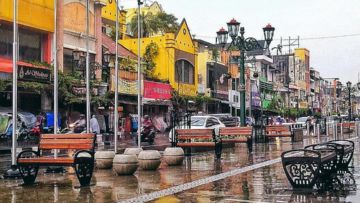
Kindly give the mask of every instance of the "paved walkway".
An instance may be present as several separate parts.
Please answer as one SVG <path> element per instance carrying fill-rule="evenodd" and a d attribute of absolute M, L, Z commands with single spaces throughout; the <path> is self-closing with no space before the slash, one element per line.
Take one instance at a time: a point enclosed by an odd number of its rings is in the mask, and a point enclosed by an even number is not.
<path fill-rule="evenodd" d="M 255 144 L 252 153 L 248 153 L 245 144 L 240 144 L 233 148 L 226 149 L 220 162 L 215 161 L 213 152 L 201 153 L 191 157 L 187 157 L 182 166 L 172 167 L 162 164 L 159 170 L 150 172 L 139 170 L 132 176 L 113 176 L 112 170 L 96 170 L 93 180 L 94 186 L 86 188 L 76 188 L 79 184 L 75 175 L 71 169 L 64 175 L 46 175 L 42 171 L 39 175 L 35 186 L 21 186 L 22 180 L 0 180 L 0 200 L 6 202 L 13 200 L 17 202 L 104 202 L 113 202 L 131 200 L 135 202 L 145 200 L 160 202 L 259 202 L 328 202 L 355 201 L 359 196 L 356 190 L 347 190 L 336 193 L 322 194 L 314 192 L 306 193 L 294 193 L 285 176 L 278 158 L 283 151 L 302 147 L 316 142 L 317 138 L 310 138 L 306 137 L 303 142 L 291 143 L 288 138 L 278 139 L 267 144 Z M 354 159 L 354 166 L 359 165 L 360 161 L 359 145 L 357 143 Z M 351 168 L 352 175 L 358 183 L 360 175 L 359 167 Z M 324 142 L 327 138 L 321 137 Z"/>

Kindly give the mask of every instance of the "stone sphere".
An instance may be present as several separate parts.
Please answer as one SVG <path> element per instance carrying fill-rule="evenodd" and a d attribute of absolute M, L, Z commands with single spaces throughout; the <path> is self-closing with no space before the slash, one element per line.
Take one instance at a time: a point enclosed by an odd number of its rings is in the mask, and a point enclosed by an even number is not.
<path fill-rule="evenodd" d="M 161 154 L 156 150 L 147 150 L 145 151 L 140 152 L 138 157 L 139 165 L 143 170 L 155 170 L 160 166 L 161 160 Z"/>
<path fill-rule="evenodd" d="M 124 154 L 129 155 L 134 155 L 138 156 L 141 151 L 143 151 L 143 149 L 141 148 L 126 148 L 124 152 Z"/>
<path fill-rule="evenodd" d="M 116 152 L 110 151 L 97 151 L 95 154 L 96 167 L 99 169 L 108 169 L 112 167 L 113 157 L 114 159 L 115 153 Z"/>
<path fill-rule="evenodd" d="M 120 175 L 130 175 L 134 174 L 138 167 L 138 161 L 136 155 L 132 155 L 118 154 L 117 156 L 116 154 L 113 160 L 113 170 L 115 174 Z"/>
<path fill-rule="evenodd" d="M 169 166 L 173 166 L 180 165 L 183 163 L 184 156 L 184 152 L 182 148 L 178 147 L 169 147 L 167 148 L 166 148 L 163 155 L 164 159 L 164 160 Z"/>

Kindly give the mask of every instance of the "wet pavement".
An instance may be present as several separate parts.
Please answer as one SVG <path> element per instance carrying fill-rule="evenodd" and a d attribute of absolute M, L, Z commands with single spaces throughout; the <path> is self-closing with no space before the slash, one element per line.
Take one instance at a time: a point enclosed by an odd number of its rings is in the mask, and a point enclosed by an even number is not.
<path fill-rule="evenodd" d="M 260 165 L 265 161 L 278 159 L 283 151 L 299 148 L 317 142 L 315 137 L 305 137 L 303 142 L 291 143 L 289 138 L 280 138 L 265 144 L 259 143 L 254 145 L 253 150 L 250 154 L 244 144 L 239 144 L 235 147 L 224 149 L 221 161 L 215 161 L 213 151 L 198 153 L 191 157 L 186 157 L 182 166 L 170 167 L 163 163 L 157 171 L 146 171 L 138 170 L 134 176 L 114 176 L 111 170 L 96 170 L 90 187 L 79 188 L 79 183 L 72 169 L 68 168 L 68 174 L 46 174 L 40 170 L 35 186 L 22 186 L 22 180 L 0 180 L 0 202 L 116 202 L 154 193 L 175 187 L 182 188 L 184 184 L 195 183 L 207 179 L 198 186 L 168 195 L 161 195 L 152 202 L 360 202 L 360 195 L 357 191 L 359 187 L 356 183 L 360 183 L 360 156 L 359 145 L 356 141 L 354 158 L 346 178 L 356 181 L 345 188 L 329 192 L 307 191 L 294 191 L 287 180 L 280 162 L 265 166 Z M 8 167 L 4 165 L 9 165 L 10 157 L 4 155 L 0 157 L 0 174 Z M 254 164 L 260 167 L 253 170 L 239 171 Z M 233 171 L 239 172 L 235 176 L 228 173 Z M 218 179 L 214 181 L 210 180 L 217 175 Z M 224 178 L 218 178 L 225 174 L 229 174 Z M 322 137 L 323 141 L 332 138 Z"/>

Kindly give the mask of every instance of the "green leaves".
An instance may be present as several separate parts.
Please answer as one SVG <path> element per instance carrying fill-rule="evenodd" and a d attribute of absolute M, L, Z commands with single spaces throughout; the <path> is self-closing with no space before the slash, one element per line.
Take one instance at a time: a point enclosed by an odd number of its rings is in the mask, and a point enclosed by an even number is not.
<path fill-rule="evenodd" d="M 166 12 L 160 12 L 156 14 L 155 15 L 149 12 L 150 13 L 140 15 L 141 33 L 140 37 L 148 37 L 157 34 L 171 33 L 175 33 L 178 29 L 179 25 L 177 21 L 178 20 L 174 15 L 165 13 Z M 137 37 L 138 31 L 138 18 L 136 14 L 131 20 L 129 24 L 130 32 L 134 35 L 132 36 Z"/>

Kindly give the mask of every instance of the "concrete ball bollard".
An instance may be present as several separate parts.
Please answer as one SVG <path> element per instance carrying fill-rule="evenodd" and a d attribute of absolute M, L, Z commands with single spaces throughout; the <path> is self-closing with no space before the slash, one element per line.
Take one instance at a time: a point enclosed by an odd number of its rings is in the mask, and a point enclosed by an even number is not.
<path fill-rule="evenodd" d="M 137 169 L 138 167 L 138 161 L 136 155 L 130 155 L 120 154 L 116 154 L 113 160 L 113 170 L 116 175 L 133 175 Z"/>
<path fill-rule="evenodd" d="M 161 154 L 156 150 L 147 150 L 140 152 L 140 153 L 138 157 L 139 166 L 144 170 L 155 170 L 160 166 L 161 162 Z"/>
<path fill-rule="evenodd" d="M 183 163 L 184 155 L 184 150 L 182 148 L 178 147 L 169 147 L 165 149 L 163 156 L 164 159 L 167 164 L 167 165 L 172 166 L 181 165 Z"/>
<path fill-rule="evenodd" d="M 141 148 L 126 148 L 124 152 L 125 155 L 134 155 L 138 156 L 141 151 L 143 151 L 143 149 Z"/>
<path fill-rule="evenodd" d="M 96 168 L 101 169 L 108 169 L 112 167 L 113 159 L 115 155 L 115 152 L 111 151 L 97 151 L 95 154 L 95 156 Z"/>

